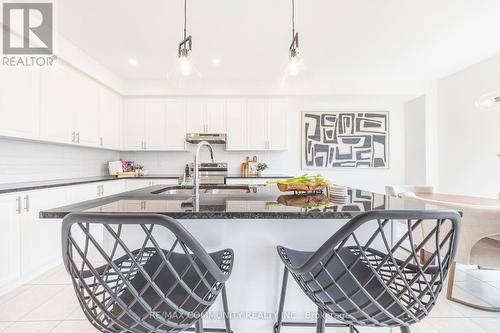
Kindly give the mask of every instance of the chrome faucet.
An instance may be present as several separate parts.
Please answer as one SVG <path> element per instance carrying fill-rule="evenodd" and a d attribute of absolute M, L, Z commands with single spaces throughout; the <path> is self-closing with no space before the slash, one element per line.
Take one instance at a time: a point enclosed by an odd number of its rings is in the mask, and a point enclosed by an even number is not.
<path fill-rule="evenodd" d="M 199 197 L 199 188 L 200 184 L 199 173 L 199 164 L 198 162 L 199 158 L 199 154 L 202 147 L 205 146 L 209 149 L 212 163 L 215 163 L 215 155 L 213 147 L 206 141 L 202 141 L 198 143 L 194 159 L 194 195 L 196 199 L 196 202 Z"/>

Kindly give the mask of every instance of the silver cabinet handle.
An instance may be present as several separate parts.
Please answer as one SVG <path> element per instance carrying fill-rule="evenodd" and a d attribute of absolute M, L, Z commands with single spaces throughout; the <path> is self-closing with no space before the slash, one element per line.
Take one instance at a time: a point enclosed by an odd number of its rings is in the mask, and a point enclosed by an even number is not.
<path fill-rule="evenodd" d="M 101 195 L 104 196 L 104 186 L 102 183 L 101 188 Z"/>
<path fill-rule="evenodd" d="M 19 214 L 21 214 L 22 207 L 21 202 L 21 197 L 17 197 L 16 200 L 16 212 Z"/>
<path fill-rule="evenodd" d="M 25 206 L 24 210 L 27 212 L 31 211 L 30 210 L 30 204 L 29 195 L 26 195 L 24 198 L 25 202 Z"/>
<path fill-rule="evenodd" d="M 147 141 L 144 141 L 144 150 L 147 150 Z"/>
<path fill-rule="evenodd" d="M 100 145 L 102 148 L 103 144 L 103 138 L 101 135 L 100 140 Z"/>
<path fill-rule="evenodd" d="M 76 143 L 78 143 L 79 145 L 80 141 L 80 132 L 77 132 L 76 135 Z"/>
<path fill-rule="evenodd" d="M 97 187 L 97 196 L 99 197 L 101 193 L 100 190 L 101 189 L 99 184 Z"/>
<path fill-rule="evenodd" d="M 72 142 L 75 143 L 76 143 L 76 133 L 74 130 L 72 133 Z"/>

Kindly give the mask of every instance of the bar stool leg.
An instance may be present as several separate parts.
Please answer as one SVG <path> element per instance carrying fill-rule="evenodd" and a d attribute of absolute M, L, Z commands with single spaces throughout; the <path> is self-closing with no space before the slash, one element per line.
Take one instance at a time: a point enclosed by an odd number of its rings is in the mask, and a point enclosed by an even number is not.
<path fill-rule="evenodd" d="M 277 315 L 277 321 L 274 326 L 274 333 L 280 333 L 281 325 L 282 325 L 283 313 L 285 299 L 287 286 L 288 278 L 288 270 L 285 266 L 284 271 L 282 283 L 281 293 L 278 312 Z"/>
<path fill-rule="evenodd" d="M 232 333 L 231 329 L 230 320 L 230 316 L 228 308 L 228 304 L 226 292 L 226 286 L 224 285 L 221 292 L 222 299 L 223 305 L 224 317 L 226 329 L 226 333 Z"/>
<path fill-rule="evenodd" d="M 401 333 L 411 333 L 409 326 L 402 326 L 400 327 Z"/>
<path fill-rule="evenodd" d="M 195 333 L 203 333 L 203 319 L 201 318 L 200 320 L 195 323 Z"/>
<path fill-rule="evenodd" d="M 320 309 L 318 307 L 318 313 L 317 324 L 316 333 L 324 333 L 325 331 L 326 324 L 325 323 L 325 316 L 324 312 Z"/>

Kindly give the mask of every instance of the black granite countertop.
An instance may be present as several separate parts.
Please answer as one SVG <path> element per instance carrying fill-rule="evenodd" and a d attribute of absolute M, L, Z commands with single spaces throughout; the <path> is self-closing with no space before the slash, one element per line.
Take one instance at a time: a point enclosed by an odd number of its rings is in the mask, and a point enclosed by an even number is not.
<path fill-rule="evenodd" d="M 128 179 L 176 179 L 182 177 L 181 175 L 165 174 L 151 174 L 139 177 L 129 177 L 116 179 L 116 177 L 108 176 L 85 177 L 81 178 L 60 179 L 52 180 L 27 182 L 11 183 L 0 184 L 0 194 L 37 190 L 56 187 L 77 185 L 90 183 Z M 224 178 L 239 178 L 243 179 L 246 178 L 257 179 L 259 178 L 268 179 L 291 178 L 291 176 L 281 175 L 248 176 L 244 177 L 240 175 L 229 175 Z"/>
<path fill-rule="evenodd" d="M 88 177 L 78 178 L 62 179 L 39 181 L 28 182 L 10 183 L 0 184 L 0 194 L 15 192 L 29 191 L 55 187 L 78 185 L 83 184 L 107 181 L 117 180 L 117 178 L 112 176 L 98 176 L 94 177 Z M 144 176 L 139 177 L 119 178 L 122 179 L 166 179 L 164 178 L 172 179 L 179 178 L 181 175 L 155 174 Z"/>
<path fill-rule="evenodd" d="M 396 209 L 405 209 L 405 200 L 388 197 L 384 195 L 356 189 L 348 189 L 348 197 L 341 201 L 335 200 L 323 193 L 311 195 L 296 195 L 280 192 L 275 185 L 244 186 L 240 185 L 224 185 L 200 188 L 199 209 L 197 209 L 192 193 L 192 188 L 184 186 L 174 186 L 158 185 L 150 187 L 58 208 L 51 209 L 40 213 L 40 218 L 59 219 L 73 212 L 90 212 L 131 214 L 150 213 L 163 214 L 179 219 L 348 219 L 362 212 L 373 210 Z M 418 209 L 414 205 L 411 209 Z"/>

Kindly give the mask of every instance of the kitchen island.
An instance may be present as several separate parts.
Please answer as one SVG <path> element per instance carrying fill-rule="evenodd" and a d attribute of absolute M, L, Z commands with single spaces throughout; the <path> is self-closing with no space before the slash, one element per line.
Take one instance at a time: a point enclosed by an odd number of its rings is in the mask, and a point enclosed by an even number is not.
<path fill-rule="evenodd" d="M 227 285 L 233 330 L 240 333 L 271 332 L 278 306 L 283 267 L 276 251 L 276 244 L 300 250 L 315 250 L 353 216 L 369 210 L 404 209 L 406 204 L 404 200 L 388 197 L 384 195 L 355 189 L 348 189 L 348 197 L 339 203 L 322 193 L 311 195 L 293 195 L 279 192 L 275 185 L 253 186 L 225 185 L 200 188 L 199 207 L 197 211 L 191 187 L 159 185 L 63 207 L 48 210 L 40 213 L 41 218 L 60 219 L 72 212 L 96 212 L 110 214 L 133 214 L 154 213 L 167 215 L 178 219 L 209 252 L 231 247 L 235 254 L 234 268 Z M 315 307 L 290 280 L 285 310 L 290 315 L 288 320 L 299 320 L 314 321 Z M 208 319 L 205 327 L 221 326 L 223 321 Z M 127 236 L 127 241 L 139 244 L 142 239 L 135 239 L 132 233 Z M 211 310 L 212 315 L 222 309 L 219 305 Z M 413 202 L 412 209 L 416 208 Z"/>

